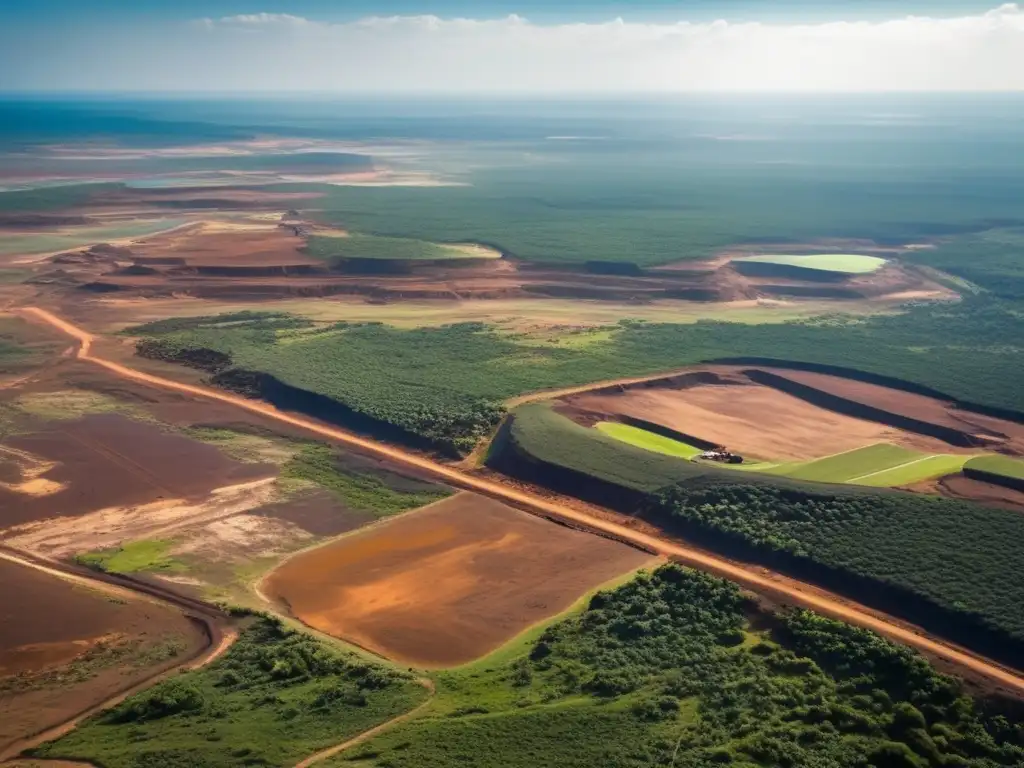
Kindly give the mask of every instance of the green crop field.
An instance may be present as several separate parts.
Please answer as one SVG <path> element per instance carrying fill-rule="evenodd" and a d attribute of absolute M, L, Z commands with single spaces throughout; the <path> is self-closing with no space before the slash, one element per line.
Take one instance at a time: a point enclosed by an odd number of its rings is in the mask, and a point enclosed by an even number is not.
<path fill-rule="evenodd" d="M 1003 456 L 989 455 L 970 459 L 964 466 L 969 469 L 978 470 L 990 474 L 1017 480 L 1024 481 L 1024 460 Z"/>
<path fill-rule="evenodd" d="M 347 236 L 309 236 L 305 250 L 311 256 L 329 261 L 336 259 L 439 260 L 477 258 L 495 258 L 501 255 L 496 252 L 464 245 L 436 243 L 409 238 L 387 237 L 353 233 Z"/>
<path fill-rule="evenodd" d="M 879 472 L 908 464 L 928 455 L 887 443 L 879 443 L 811 461 L 781 464 L 765 471 L 770 473 L 810 481 L 834 483 L 851 482 L 859 478 L 869 478 Z"/>
<path fill-rule="evenodd" d="M 100 226 L 69 227 L 57 234 L 30 234 L 8 235 L 0 240 L 0 255 L 26 254 L 41 253 L 85 247 L 106 241 L 147 236 L 186 223 L 188 219 L 174 218 L 162 218 Z"/>
<path fill-rule="evenodd" d="M 922 657 L 869 633 L 804 611 L 762 616 L 732 583 L 676 566 L 666 566 L 591 597 L 583 606 L 496 654 L 465 667 L 435 674 L 437 693 L 423 714 L 327 760 L 325 768 L 538 768 L 635 768 L 720 765 L 864 766 L 871 765 L 923 766 L 928 758 L 971 768 L 1014 766 L 1024 755 L 1010 728 L 993 732 L 994 719 L 962 692 L 958 683 L 935 672 Z"/>
<path fill-rule="evenodd" d="M 652 451 L 686 459 L 690 459 L 700 454 L 701 449 L 673 439 L 639 428 L 616 422 L 600 422 L 594 426 L 599 431 L 625 443 Z"/>
<path fill-rule="evenodd" d="M 847 274 L 867 274 L 878 270 L 886 263 L 886 259 L 867 255 L 845 254 L 820 254 L 798 255 L 765 254 L 733 259 L 737 262 L 773 264 L 798 267 L 809 269 Z"/>
<path fill-rule="evenodd" d="M 84 760 L 111 768 L 137 768 L 144 766 L 203 766 L 207 768 L 231 768 L 255 765 L 290 766 L 314 752 L 349 738 L 416 706 L 427 694 L 409 675 L 334 648 L 307 635 L 285 628 L 277 620 L 260 618 L 250 625 L 223 657 L 207 667 L 173 677 L 92 718 L 67 735 L 33 750 L 33 756 Z"/>
<path fill-rule="evenodd" d="M 923 457 L 895 467 L 847 481 L 854 484 L 877 487 L 889 487 L 906 486 L 927 480 L 952 474 L 959 472 L 970 457 L 966 455 L 941 454 Z"/>

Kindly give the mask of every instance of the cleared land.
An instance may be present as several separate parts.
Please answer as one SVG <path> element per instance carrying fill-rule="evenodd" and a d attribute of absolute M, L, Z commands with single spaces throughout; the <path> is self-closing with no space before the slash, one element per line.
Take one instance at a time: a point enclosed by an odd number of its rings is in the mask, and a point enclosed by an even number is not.
<path fill-rule="evenodd" d="M 734 260 L 743 263 L 749 263 L 772 264 L 799 267 L 814 270 L 834 272 L 850 275 L 857 274 L 866 274 L 876 271 L 886 264 L 888 260 L 875 256 L 851 254 L 824 253 L 803 255 L 767 254 L 750 256 Z"/>
<path fill-rule="evenodd" d="M 0 688 L 0 753 L 12 742 L 55 725 L 164 668 L 179 663 L 207 641 L 199 626 L 176 611 L 148 601 L 115 597 L 0 558 Z"/>
<path fill-rule="evenodd" d="M 171 499 L 202 499 L 214 489 L 260 480 L 272 473 L 268 467 L 234 461 L 211 446 L 117 414 L 92 414 L 70 421 L 51 422 L 46 429 L 6 439 L 0 463 L 4 484 L 0 486 L 0 528 L 55 517 L 75 516 L 105 508 L 131 506 Z"/>
<path fill-rule="evenodd" d="M 651 556 L 625 545 L 562 527 L 473 494 L 462 495 L 302 554 L 286 562 L 265 580 L 264 592 L 285 604 L 294 615 L 314 628 L 351 641 L 403 663 L 432 667 L 451 666 L 477 659 L 536 622 L 567 608 L 586 590 L 649 561 Z"/>
<path fill-rule="evenodd" d="M 777 389 L 752 382 L 737 371 L 727 369 L 709 370 L 710 376 L 695 375 L 688 380 L 677 380 L 664 387 L 636 386 L 614 394 L 602 391 L 569 396 L 563 400 L 572 410 L 612 416 L 621 414 L 653 422 L 725 447 L 744 456 L 769 461 L 807 461 L 879 443 L 891 443 L 931 455 L 956 450 L 938 439 L 825 409 Z"/>

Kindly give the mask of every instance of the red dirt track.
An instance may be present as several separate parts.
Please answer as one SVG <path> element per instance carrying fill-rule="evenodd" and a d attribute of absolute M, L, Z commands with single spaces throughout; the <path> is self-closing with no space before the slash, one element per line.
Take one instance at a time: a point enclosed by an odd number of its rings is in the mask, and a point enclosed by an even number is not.
<path fill-rule="evenodd" d="M 64 720 L 168 666 L 181 664 L 209 641 L 198 625 L 176 610 L 145 599 L 112 599 L 104 593 L 4 559 L 0 561 L 0 680 L 22 674 L 24 683 L 16 683 L 0 697 L 0 752 L 19 739 Z M 87 659 L 103 645 L 114 647 L 127 644 L 134 646 L 128 655 L 79 678 L 65 673 L 56 679 L 56 672 L 79 658 Z M 132 659 L 172 638 L 183 645 L 178 656 L 152 664 L 134 665 Z"/>
<path fill-rule="evenodd" d="M 481 496 L 464 493 L 296 556 L 274 570 L 262 584 L 264 593 L 288 606 L 289 611 L 306 624 L 408 665 L 446 667 L 468 662 L 487 654 L 533 624 L 567 609 L 581 594 L 613 578 L 652 561 L 651 556 L 630 546 L 554 524 Z"/>
<path fill-rule="evenodd" d="M 28 318 L 50 324 L 80 342 L 78 356 L 123 377 L 163 388 L 202 396 L 267 416 L 322 436 L 423 471 L 449 484 L 495 498 L 541 515 L 568 522 L 614 537 L 732 580 L 746 587 L 874 631 L 1019 693 L 1024 692 L 1024 675 L 925 634 L 887 617 L 874 613 L 805 584 L 755 568 L 731 562 L 720 557 L 644 534 L 620 524 L 600 519 L 566 506 L 487 480 L 405 451 L 304 418 L 281 412 L 267 404 L 141 372 L 112 361 L 90 355 L 93 336 L 42 308 L 32 307 L 19 310 Z"/>

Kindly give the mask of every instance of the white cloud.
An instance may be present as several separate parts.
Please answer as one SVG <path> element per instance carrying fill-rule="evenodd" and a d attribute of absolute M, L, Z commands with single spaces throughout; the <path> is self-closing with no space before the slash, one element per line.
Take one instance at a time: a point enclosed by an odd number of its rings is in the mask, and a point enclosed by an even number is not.
<path fill-rule="evenodd" d="M 264 13 L 243 14 L 167 30 L 125 38 L 79 43 L 79 49 L 94 44 L 104 55 L 78 59 L 61 74 L 59 86 L 152 89 L 371 91 L 558 91 L 620 92 L 804 90 L 1024 90 L 1024 9 L 1015 3 L 972 15 L 948 18 L 911 16 L 876 22 L 853 21 L 812 24 L 782 24 L 713 22 L 639 23 L 616 19 L 601 23 L 536 24 L 516 15 L 498 19 L 443 19 L 435 16 L 373 17 L 345 23 L 330 23 L 286 14 Z M 52 75 L 58 63 L 50 60 L 46 71 Z"/>

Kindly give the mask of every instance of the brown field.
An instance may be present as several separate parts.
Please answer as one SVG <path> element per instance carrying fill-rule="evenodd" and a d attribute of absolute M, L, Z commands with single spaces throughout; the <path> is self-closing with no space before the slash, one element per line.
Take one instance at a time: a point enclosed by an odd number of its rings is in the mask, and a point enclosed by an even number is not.
<path fill-rule="evenodd" d="M 847 399 L 930 423 L 944 426 L 974 434 L 980 438 L 999 445 L 1001 450 L 1013 453 L 1024 454 L 1024 425 L 956 408 L 947 402 L 926 396 L 892 389 L 879 385 L 824 374 L 786 369 L 765 368 L 770 372 L 790 380 L 816 388 Z"/>
<path fill-rule="evenodd" d="M 736 369 L 722 367 L 700 369 L 705 373 L 664 380 L 664 387 L 652 382 L 627 388 L 621 392 L 600 391 L 569 396 L 563 399 L 566 413 L 585 424 L 622 415 L 643 419 L 724 446 L 737 453 L 768 460 L 807 460 L 881 442 L 888 442 L 931 453 L 958 452 L 955 448 L 939 439 L 830 411 L 775 389 L 751 382 Z M 898 392 L 890 390 L 898 405 Z"/>
<path fill-rule="evenodd" d="M 969 478 L 961 474 L 957 474 L 942 478 L 934 482 L 934 486 L 927 490 L 950 497 L 975 501 L 988 505 L 1024 513 L 1024 492 Z"/>
<path fill-rule="evenodd" d="M 568 608 L 580 595 L 606 581 L 651 561 L 650 555 L 620 543 L 563 527 L 476 495 L 465 493 L 301 554 L 284 563 L 264 581 L 263 591 L 308 625 L 406 664 L 430 667 L 448 667 L 471 661 L 493 650 L 533 624 Z"/>
<path fill-rule="evenodd" d="M 174 499 L 201 499 L 217 488 L 246 483 L 276 473 L 267 465 L 245 464 L 228 458 L 214 447 L 117 414 L 91 414 L 72 421 L 50 422 L 44 430 L 7 439 L 0 460 L 0 528 L 53 517 L 75 516 L 108 507 L 124 507 Z"/>
<path fill-rule="evenodd" d="M 0 632 L 0 752 L 14 741 L 59 723 L 164 668 L 179 664 L 208 641 L 200 627 L 175 610 L 144 600 L 106 594 L 21 565 L 0 559 L 0 619 L 4 631 Z"/>

